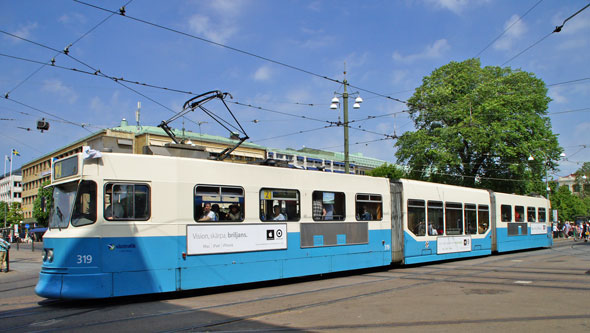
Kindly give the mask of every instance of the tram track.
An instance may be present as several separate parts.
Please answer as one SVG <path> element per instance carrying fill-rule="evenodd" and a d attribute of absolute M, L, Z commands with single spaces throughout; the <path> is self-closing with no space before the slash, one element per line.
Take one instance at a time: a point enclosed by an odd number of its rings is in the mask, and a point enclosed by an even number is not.
<path fill-rule="evenodd" d="M 398 274 L 368 281 L 332 287 L 316 289 L 302 292 L 285 294 L 253 299 L 244 301 L 227 303 L 210 306 L 155 313 L 136 317 L 105 321 L 84 325 L 43 330 L 43 332 L 48 332 L 56 330 L 85 328 L 95 326 L 116 324 L 121 322 L 185 314 L 193 312 L 217 310 L 239 305 L 251 304 L 290 297 L 303 296 L 310 294 L 315 294 L 341 288 L 360 287 L 364 285 L 385 282 L 393 280 L 413 279 L 418 280 L 416 277 L 423 276 L 425 272 L 415 272 L 408 274 L 402 273 L 403 277 Z M 166 330 L 162 332 L 178 332 L 190 330 L 212 328 L 248 320 L 252 320 L 261 317 L 275 315 L 317 307 L 331 305 L 341 302 L 348 301 L 364 297 L 369 297 L 391 292 L 426 286 L 432 284 L 444 282 L 456 282 L 451 280 L 457 276 L 455 275 L 439 279 L 422 280 L 418 283 L 390 288 L 382 289 L 377 291 L 308 304 L 258 313 L 246 316 L 197 325 L 170 330 Z M 457 267 L 453 265 L 448 266 L 438 267 L 426 274 L 433 275 L 439 274 L 446 271 L 456 271 Z M 462 274 L 462 278 L 478 275 L 495 271 L 497 267 L 477 271 L 470 274 Z M 505 259 L 500 257 L 491 260 L 487 260 L 482 262 L 469 264 L 468 267 L 482 266 Z M 531 257 L 525 253 L 517 257 Z M 368 272 L 368 274 L 359 276 L 374 277 Z M 514 266 L 520 264 L 517 262 L 509 266 Z"/>
<path fill-rule="evenodd" d="M 521 259 L 529 259 L 544 255 L 544 262 L 564 255 L 564 251 L 548 254 L 546 249 L 539 252 L 522 252 L 507 254 L 511 256 L 507 259 L 506 255 L 477 258 L 471 258 L 475 261 L 462 260 L 439 263 L 438 266 L 426 265 L 403 268 L 394 267 L 387 270 L 393 275 L 386 275 L 379 272 L 370 272 L 356 276 L 370 278 L 371 280 L 285 294 L 277 294 L 234 302 L 230 302 L 208 306 L 185 308 L 172 311 L 157 311 L 139 316 L 100 321 L 77 325 L 68 325 L 51 328 L 43 325 L 50 326 L 55 323 L 63 323 L 63 319 L 84 315 L 107 308 L 112 309 L 112 302 L 94 308 L 58 316 L 50 316 L 42 320 L 10 328 L 11 330 L 30 329 L 34 327 L 37 331 L 44 332 L 67 330 L 75 330 L 87 328 L 114 325 L 126 322 L 172 317 L 178 315 L 217 310 L 243 305 L 254 304 L 293 297 L 312 295 L 335 290 L 341 288 L 355 288 L 360 290 L 366 285 L 396 280 L 414 280 L 419 282 L 407 285 L 381 289 L 375 291 L 301 305 L 254 313 L 246 316 L 234 317 L 223 320 L 177 328 L 170 330 L 162 330 L 162 332 L 176 332 L 207 329 L 217 329 L 230 325 L 259 318 L 277 315 L 340 303 L 361 298 L 381 295 L 387 293 L 420 287 L 443 282 L 470 284 L 483 284 L 514 287 L 514 283 L 493 283 L 489 282 L 458 280 L 476 276 L 487 273 L 504 270 L 519 265 Z M 455 274 L 433 279 L 424 279 L 424 275 L 438 275 L 449 272 L 464 272 L 470 270 L 476 270 L 469 274 Z M 27 316 L 41 314 L 46 314 L 46 312 L 27 311 L 21 314 L 13 313 L 8 316 Z M 506 261 L 520 260 L 509 265 L 488 267 L 500 261 Z M 64 303 L 68 309 L 68 300 L 54 305 L 58 308 Z M 550 282 L 556 281 L 563 282 L 559 279 L 543 279 Z M 535 274 L 527 271 L 518 271 L 514 273 Z M 322 326 L 321 330 L 331 330 L 328 326 Z M 348 328 L 344 326 L 335 326 L 333 329 Z M 421 268 L 428 268 L 427 272 L 421 271 Z M 354 272 L 344 276 L 355 276 Z M 544 288 L 557 288 L 554 286 L 545 286 Z M 526 285 L 522 287 L 540 287 Z M 589 289 L 583 288 L 579 290 L 587 291 Z M 37 309 L 43 309 L 42 305 Z"/>

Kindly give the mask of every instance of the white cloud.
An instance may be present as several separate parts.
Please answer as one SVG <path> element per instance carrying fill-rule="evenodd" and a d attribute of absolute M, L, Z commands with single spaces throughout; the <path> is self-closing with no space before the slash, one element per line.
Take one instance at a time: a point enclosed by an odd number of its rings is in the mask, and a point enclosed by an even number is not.
<path fill-rule="evenodd" d="M 57 79 L 50 79 L 44 81 L 42 89 L 44 91 L 56 94 L 62 98 L 66 99 L 69 104 L 75 103 L 78 98 L 78 96 L 75 91 L 71 88 L 64 85 L 62 81 Z"/>
<path fill-rule="evenodd" d="M 489 2 L 489 0 L 424 0 L 427 4 L 432 5 L 438 8 L 446 9 L 456 14 L 461 14 L 466 8 L 470 6 L 472 7 L 477 6 L 481 4 Z"/>
<path fill-rule="evenodd" d="M 548 94 L 549 96 L 553 101 L 554 102 L 559 104 L 568 102 L 568 99 L 563 95 L 560 93 L 564 90 L 563 89 L 562 87 L 553 87 L 549 89 Z"/>
<path fill-rule="evenodd" d="M 230 38 L 236 34 L 238 30 L 237 19 L 243 12 L 243 8 L 245 5 L 244 1 L 230 0 L 218 0 L 207 3 L 209 8 L 201 11 L 210 13 L 209 15 L 195 14 L 190 17 L 188 23 L 190 31 L 218 43 L 226 43 Z"/>
<path fill-rule="evenodd" d="M 73 13 L 71 14 L 63 14 L 60 18 L 59 16 L 58 22 L 65 24 L 84 24 L 88 21 L 84 15 L 77 13 Z"/>
<path fill-rule="evenodd" d="M 12 32 L 12 34 L 18 36 L 22 38 L 29 39 L 31 35 L 31 32 L 37 28 L 38 24 L 36 22 L 32 23 L 28 23 L 24 26 L 20 26 L 17 30 Z M 16 42 L 16 41 L 19 41 L 13 37 L 9 36 L 5 37 L 9 39 Z"/>
<path fill-rule="evenodd" d="M 254 80 L 259 81 L 267 81 L 271 79 L 271 76 L 272 72 L 269 66 L 263 66 L 259 68 L 258 68 L 254 74 Z"/>
<path fill-rule="evenodd" d="M 396 51 L 393 54 L 393 59 L 397 61 L 405 62 L 409 63 L 418 60 L 429 59 L 433 59 L 441 57 L 444 53 L 450 49 L 450 46 L 446 39 L 441 39 L 434 42 L 433 44 L 426 47 L 422 53 L 412 54 L 405 56 Z"/>
<path fill-rule="evenodd" d="M 504 26 L 504 30 L 510 27 L 506 32 L 499 40 L 494 43 L 493 47 L 498 50 L 507 50 L 511 49 L 513 44 L 529 30 L 522 20 L 519 21 L 519 16 L 515 14 L 506 22 Z"/>

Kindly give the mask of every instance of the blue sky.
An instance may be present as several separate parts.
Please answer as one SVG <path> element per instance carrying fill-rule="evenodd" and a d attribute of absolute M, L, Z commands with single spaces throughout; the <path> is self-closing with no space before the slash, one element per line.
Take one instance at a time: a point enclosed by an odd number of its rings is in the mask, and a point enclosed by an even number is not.
<path fill-rule="evenodd" d="M 364 90 L 404 100 L 409 98 L 424 76 L 451 61 L 461 61 L 479 55 L 483 65 L 508 66 L 534 73 L 549 85 L 549 112 L 553 128 L 567 156 L 555 176 L 567 175 L 578 169 L 584 161 L 590 161 L 590 78 L 590 7 L 568 21 L 560 33 L 554 33 L 526 52 L 507 63 L 509 59 L 548 34 L 568 17 L 590 2 L 586 0 L 518 0 L 294 1 L 253 0 L 193 1 L 160 1 L 134 0 L 126 8 L 126 15 L 234 48 L 227 48 L 142 23 L 103 11 L 72 1 L 18 1 L 0 0 L 0 30 L 60 51 L 73 42 L 68 52 L 74 59 L 62 55 L 55 56 L 55 65 L 92 71 L 81 62 L 108 75 L 199 94 L 213 89 L 231 93 L 233 101 L 262 108 L 253 108 L 229 103 L 230 107 L 254 143 L 277 148 L 299 148 L 303 146 L 343 152 L 343 127 L 323 128 L 331 121 L 338 121 L 341 111 L 328 108 L 334 92 L 342 92 L 342 85 L 324 77 L 342 81 L 345 65 L 349 84 L 364 89 L 359 93 L 364 100 L 361 109 L 349 111 L 350 120 L 382 116 L 354 123 L 350 133 L 350 151 L 395 163 L 393 140 L 378 140 L 413 129 L 404 104 L 369 93 Z M 56 68 L 0 55 L 0 93 L 10 97 L 0 99 L 0 155 L 7 155 L 13 147 L 22 154 L 14 160 L 14 168 L 100 129 L 118 125 L 124 117 L 134 124 L 137 101 L 141 102 L 141 124 L 154 126 L 181 110 L 183 104 L 191 95 L 127 84 L 142 96 L 108 79 Z M 46 63 L 56 55 L 56 51 L 0 33 L 0 54 Z M 228 132 L 201 112 L 189 113 L 184 127 L 198 133 L 200 121 L 202 133 L 227 136 Z M 117 10 L 128 1 L 87 1 L 110 10 Z M 35 130 L 35 122 L 43 117 L 50 119 L 51 129 L 43 133 Z M 231 119 L 219 102 L 211 102 L 208 107 L 225 118 Z M 235 49 L 288 65 L 284 66 L 255 57 Z M 510 29 L 492 45 L 483 50 L 511 24 Z M 182 128 L 182 121 L 177 120 L 170 127 Z M 360 91 L 351 87 L 348 92 Z"/>

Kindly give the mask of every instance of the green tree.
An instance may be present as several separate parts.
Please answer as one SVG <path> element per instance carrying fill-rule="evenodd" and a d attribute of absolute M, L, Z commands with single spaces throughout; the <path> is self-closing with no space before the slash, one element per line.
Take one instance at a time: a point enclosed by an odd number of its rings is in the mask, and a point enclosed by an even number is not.
<path fill-rule="evenodd" d="M 51 183 L 46 180 L 39 188 L 37 196 L 33 204 L 33 216 L 40 225 L 46 227 L 48 226 L 48 222 L 50 211 L 51 206 L 52 208 L 53 196 L 53 187 L 49 188 L 45 187 Z"/>
<path fill-rule="evenodd" d="M 590 162 L 584 162 L 581 168 L 574 173 L 575 177 L 575 184 L 579 189 L 580 197 L 584 198 L 590 196 Z"/>
<path fill-rule="evenodd" d="M 406 172 L 401 168 L 395 165 L 386 163 L 366 173 L 370 176 L 377 177 L 384 177 L 388 178 L 392 180 L 407 177 Z"/>
<path fill-rule="evenodd" d="M 5 216 L 7 216 L 8 210 L 9 208 L 6 202 L 2 201 L 0 201 L 0 225 L 4 228 Z M 7 221 L 7 225 L 8 227 L 8 223 Z"/>
<path fill-rule="evenodd" d="M 479 59 L 469 59 L 462 62 L 452 62 L 437 69 L 423 79 L 422 84 L 408 101 L 409 114 L 415 125 L 417 131 L 404 133 L 395 144 L 397 148 L 396 156 L 399 163 L 408 165 L 410 178 L 474 187 L 483 187 L 503 192 L 524 194 L 533 191 L 544 195 L 546 191 L 543 179 L 548 171 L 555 170 L 561 151 L 556 136 L 552 133 L 550 120 L 547 116 L 547 107 L 550 100 L 544 82 L 527 72 L 494 66 L 481 67 Z M 531 155 L 535 159 L 529 161 Z"/>
<path fill-rule="evenodd" d="M 11 225 L 20 223 L 23 219 L 23 212 L 21 206 L 21 204 L 17 202 L 13 202 L 10 204 L 10 208 L 8 212 L 7 219 L 7 225 Z"/>
<path fill-rule="evenodd" d="M 584 215 L 586 214 L 586 210 L 584 206 L 584 202 L 578 197 L 572 194 L 567 186 L 560 186 L 550 197 L 551 205 L 552 209 L 558 209 L 558 217 L 560 221 L 573 221 L 576 216 Z"/>

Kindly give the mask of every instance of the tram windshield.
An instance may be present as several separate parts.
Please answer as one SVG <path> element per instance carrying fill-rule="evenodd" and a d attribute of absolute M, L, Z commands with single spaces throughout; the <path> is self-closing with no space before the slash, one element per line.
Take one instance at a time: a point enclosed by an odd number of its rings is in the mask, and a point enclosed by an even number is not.
<path fill-rule="evenodd" d="M 51 212 L 49 223 L 50 228 L 67 228 L 71 219 L 73 226 L 80 226 L 94 223 L 96 220 L 96 183 L 89 181 L 83 181 L 78 184 L 78 182 L 72 182 L 55 186 L 53 192 L 53 206 Z"/>
<path fill-rule="evenodd" d="M 54 187 L 53 194 L 53 205 L 49 221 L 49 228 L 66 228 L 68 225 L 70 220 L 72 209 L 76 195 L 78 182 L 71 182 L 70 183 L 62 184 Z"/>

